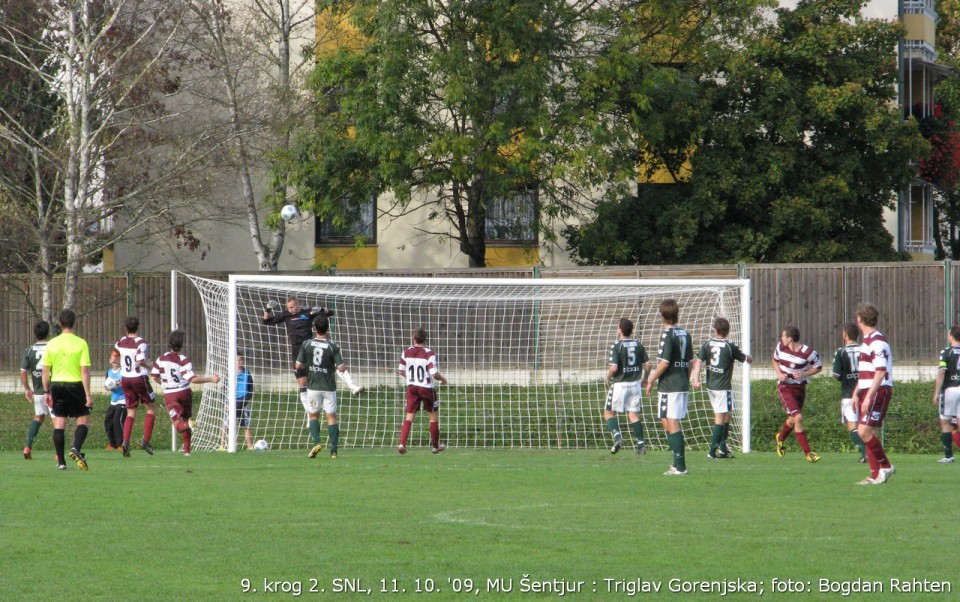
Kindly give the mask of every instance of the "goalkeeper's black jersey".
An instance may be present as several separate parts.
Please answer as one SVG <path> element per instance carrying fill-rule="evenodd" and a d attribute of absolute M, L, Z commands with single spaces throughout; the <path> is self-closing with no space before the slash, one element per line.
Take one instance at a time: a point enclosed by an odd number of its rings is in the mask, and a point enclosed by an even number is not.
<path fill-rule="evenodd" d="M 313 337 L 312 321 L 313 317 L 320 315 L 323 311 L 312 313 L 309 309 L 301 308 L 299 312 L 292 314 L 286 310 L 282 310 L 263 320 L 264 325 L 275 325 L 283 323 L 286 328 L 289 342 L 294 349 L 298 352 L 303 342 Z"/>

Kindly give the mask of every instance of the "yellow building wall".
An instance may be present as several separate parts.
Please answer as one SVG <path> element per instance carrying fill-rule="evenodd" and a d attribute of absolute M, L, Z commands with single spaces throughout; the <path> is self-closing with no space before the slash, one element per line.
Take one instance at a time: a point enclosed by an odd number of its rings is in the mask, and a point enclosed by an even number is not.
<path fill-rule="evenodd" d="M 324 246 L 315 248 L 315 265 L 326 267 L 335 267 L 339 269 L 366 269 L 373 270 L 378 268 L 378 248 L 374 246 L 356 248 L 352 246 Z"/>
<path fill-rule="evenodd" d="M 903 22 L 906 30 L 904 39 L 914 41 L 924 41 L 935 47 L 935 40 L 936 22 L 925 15 L 921 14 L 908 14 L 903 16 Z"/>
<path fill-rule="evenodd" d="M 487 267 L 493 268 L 518 267 L 527 267 L 540 265 L 539 247 L 487 246 L 485 257 Z"/>

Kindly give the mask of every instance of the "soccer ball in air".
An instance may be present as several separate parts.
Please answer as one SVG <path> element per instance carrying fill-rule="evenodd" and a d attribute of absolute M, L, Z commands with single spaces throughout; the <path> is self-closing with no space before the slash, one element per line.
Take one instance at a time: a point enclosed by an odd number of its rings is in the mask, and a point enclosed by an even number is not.
<path fill-rule="evenodd" d="M 269 449 L 269 445 L 267 441 L 262 439 L 254 442 L 254 449 L 258 451 L 265 451 Z"/>
<path fill-rule="evenodd" d="M 280 214 L 282 218 L 286 221 L 290 221 L 295 219 L 298 217 L 299 213 L 298 209 L 293 205 L 286 205 L 281 209 Z"/>
<path fill-rule="evenodd" d="M 118 380 L 112 377 L 106 377 L 104 381 L 104 388 L 108 390 L 112 391 L 118 388 L 119 384 Z"/>

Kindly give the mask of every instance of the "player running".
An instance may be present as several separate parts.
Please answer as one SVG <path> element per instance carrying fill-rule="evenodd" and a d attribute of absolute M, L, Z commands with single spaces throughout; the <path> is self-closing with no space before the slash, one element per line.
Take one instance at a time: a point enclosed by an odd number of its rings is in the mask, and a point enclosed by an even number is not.
<path fill-rule="evenodd" d="M 184 344 L 185 332 L 176 330 L 170 333 L 168 340 L 168 351 L 157 358 L 152 367 L 151 374 L 156 381 L 162 385 L 164 404 L 170 417 L 174 429 L 182 435 L 184 456 L 190 456 L 192 430 L 188 421 L 192 416 L 192 397 L 191 384 L 220 383 L 220 375 L 197 376 L 194 371 L 191 359 L 181 353 Z"/>
<path fill-rule="evenodd" d="M 144 421 L 144 432 L 140 447 L 152 456 L 153 450 L 150 442 L 155 422 L 155 394 L 150 384 L 149 375 L 153 366 L 147 354 L 147 344 L 138 334 L 140 323 L 136 316 L 128 316 L 125 321 L 126 335 L 117 342 L 113 352 L 119 357 L 122 378 L 121 385 L 126 401 L 127 416 L 124 422 L 123 433 L 122 453 L 124 457 L 130 457 L 130 441 L 135 420 L 137 408 L 141 405 L 146 407 L 146 415 Z"/>
<path fill-rule="evenodd" d="M 805 400 L 806 386 L 812 376 L 822 371 L 822 365 L 819 356 L 815 350 L 800 343 L 800 332 L 797 326 L 786 326 L 781 332 L 780 339 L 772 358 L 774 370 L 778 378 L 777 393 L 787 417 L 779 433 L 775 435 L 776 452 L 779 457 L 783 457 L 785 453 L 785 440 L 790 433 L 794 432 L 807 461 L 814 463 L 820 461 L 820 456 L 811 450 L 804 428 L 802 411 Z"/>
<path fill-rule="evenodd" d="M 427 334 L 423 327 L 416 327 L 413 333 L 411 346 L 402 352 L 397 373 L 406 378 L 405 418 L 403 422 L 398 450 L 400 454 L 406 454 L 406 446 L 414 418 L 421 407 L 428 413 L 432 451 L 435 455 L 445 450 L 446 446 L 440 442 L 440 433 L 438 420 L 439 402 L 434 382 L 446 384 L 447 380 L 439 371 L 438 361 L 434 352 L 426 346 Z"/>

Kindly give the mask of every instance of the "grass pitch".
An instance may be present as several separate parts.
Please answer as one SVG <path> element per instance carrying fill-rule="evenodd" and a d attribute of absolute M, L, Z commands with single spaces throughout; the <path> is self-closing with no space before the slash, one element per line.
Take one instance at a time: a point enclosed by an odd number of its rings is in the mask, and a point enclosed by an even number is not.
<path fill-rule="evenodd" d="M 754 583 L 769 599 L 782 599 L 788 579 L 807 592 L 788 596 L 822 599 L 821 578 L 852 588 L 857 580 L 879 580 L 890 596 L 890 578 L 948 583 L 952 594 L 898 594 L 897 599 L 951 599 L 959 590 L 952 542 L 960 514 L 955 502 L 960 464 L 939 465 L 933 455 L 893 456 L 898 473 L 885 486 L 855 486 L 868 472 L 852 454 L 824 454 L 820 464 L 808 464 L 798 452 L 781 459 L 770 453 L 742 454 L 730 461 L 709 461 L 700 451 L 688 454 L 689 477 L 662 477 L 670 459 L 665 451 L 636 456 L 626 449 L 614 457 L 605 451 L 449 451 L 436 455 L 417 447 L 401 458 L 394 450 L 342 450 L 338 460 L 329 460 L 325 449 L 315 461 L 302 452 L 195 453 L 191 458 L 165 451 L 149 456 L 138 450 L 127 460 L 117 452 L 89 451 L 90 472 L 56 471 L 51 452 L 37 452 L 31 462 L 12 452 L 0 453 L 0 539 L 0 600 L 204 600 L 295 596 L 329 600 L 419 598 L 428 600 L 483 599 L 556 599 L 597 600 L 626 598 L 639 587 L 660 585 L 659 597 L 676 597 L 670 587 L 696 588 L 682 599 L 716 599 L 731 582 Z M 732 593 L 729 599 L 755 599 L 758 593 Z"/>

